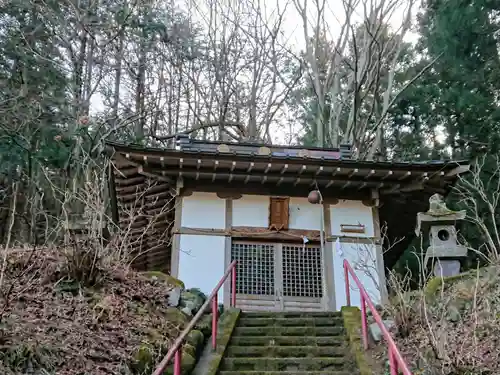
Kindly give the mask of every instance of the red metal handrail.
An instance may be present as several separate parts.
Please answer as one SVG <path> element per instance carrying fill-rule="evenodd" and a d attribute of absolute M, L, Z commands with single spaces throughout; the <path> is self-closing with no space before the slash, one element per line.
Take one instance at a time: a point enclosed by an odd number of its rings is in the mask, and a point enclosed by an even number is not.
<path fill-rule="evenodd" d="M 380 328 L 387 343 L 388 349 L 390 372 L 391 375 L 398 375 L 398 370 L 402 371 L 403 375 L 412 375 L 407 365 L 397 347 L 391 335 L 385 326 L 371 299 L 357 276 L 347 260 L 345 258 L 343 262 L 344 267 L 345 287 L 347 303 L 347 307 L 351 305 L 350 294 L 349 273 L 359 288 L 361 299 L 362 331 L 364 348 L 367 350 L 369 346 L 368 337 L 368 327 L 366 311 L 366 305 L 368 305 L 373 317 Z"/>
<path fill-rule="evenodd" d="M 216 348 L 216 343 L 218 323 L 218 292 L 231 273 L 231 297 L 230 306 L 235 307 L 236 305 L 236 266 L 237 262 L 235 259 L 226 270 L 223 276 L 210 295 L 197 313 L 175 341 L 173 345 L 169 350 L 152 375 L 163 375 L 164 372 L 171 359 L 174 358 L 174 375 L 181 375 L 182 344 L 186 337 L 202 316 L 210 303 L 212 303 L 212 346 L 214 351 Z"/>

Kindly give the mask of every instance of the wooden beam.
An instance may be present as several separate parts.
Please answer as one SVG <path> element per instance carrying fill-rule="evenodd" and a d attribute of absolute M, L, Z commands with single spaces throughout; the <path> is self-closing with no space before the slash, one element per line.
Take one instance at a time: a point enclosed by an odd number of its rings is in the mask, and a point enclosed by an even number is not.
<path fill-rule="evenodd" d="M 470 165 L 468 164 L 466 165 L 461 165 L 449 171 L 444 175 L 447 177 L 453 177 L 460 174 L 465 173 L 470 171 Z"/>
<path fill-rule="evenodd" d="M 356 168 L 354 169 L 348 174 L 348 178 L 349 178 L 358 173 L 360 171 L 358 170 L 360 169 Z"/>
<path fill-rule="evenodd" d="M 348 182 L 347 180 L 341 188 L 342 190 L 346 188 L 351 185 L 352 181 L 349 180 Z"/>
<path fill-rule="evenodd" d="M 361 184 L 358 188 L 358 190 L 360 190 L 366 187 L 367 186 L 367 182 L 365 182 Z"/>
<path fill-rule="evenodd" d="M 115 226 L 119 226 L 119 215 L 118 208 L 116 191 L 115 178 L 113 171 L 113 166 L 110 162 L 107 170 L 108 186 L 111 204 L 112 220 L 112 221 Z"/>
<path fill-rule="evenodd" d="M 236 162 L 234 161 L 233 160 L 230 170 L 230 172 L 228 180 L 229 184 L 232 181 L 234 176 L 233 177 L 233 172 L 236 166 Z"/>
<path fill-rule="evenodd" d="M 403 186 L 400 188 L 401 192 L 408 192 L 419 191 L 424 190 L 426 182 L 421 181 L 416 183 L 404 186 Z"/>
<path fill-rule="evenodd" d="M 114 176 L 114 183 L 117 187 L 115 188 L 118 190 L 123 187 L 127 187 L 132 185 L 136 185 L 144 183 L 145 179 L 144 176 L 139 175 L 141 176 L 126 178 L 117 178 L 117 176 Z"/>
<path fill-rule="evenodd" d="M 183 194 L 187 194 L 194 191 L 211 192 L 215 193 L 220 192 L 240 194 L 246 194 L 270 196 L 280 196 L 303 197 L 307 197 L 311 189 L 308 185 L 303 184 L 299 184 L 291 190 L 291 186 L 283 183 L 279 186 L 275 184 L 263 184 L 255 179 L 246 183 L 240 180 L 235 180 L 229 185 L 226 181 L 218 180 L 212 184 L 202 180 L 197 181 L 193 179 L 185 179 L 185 186 L 183 190 Z M 352 189 L 340 190 L 339 187 L 332 186 L 329 189 L 323 188 L 322 193 L 324 199 L 331 198 L 341 199 L 360 200 L 370 199 L 370 191 L 368 186 L 363 190 Z"/>
<path fill-rule="evenodd" d="M 219 161 L 217 160 L 215 160 L 213 170 L 212 178 L 212 182 L 214 182 L 216 177 L 216 171 L 219 165 Z"/>
<path fill-rule="evenodd" d="M 252 173 L 249 177 L 258 178 L 265 178 L 265 182 L 271 179 L 279 180 L 282 176 L 284 182 L 288 179 L 293 180 L 297 183 L 297 179 L 301 178 L 299 182 L 310 184 L 314 179 L 319 183 L 317 184 L 325 185 L 334 179 L 330 178 L 326 175 L 321 178 L 316 178 L 316 180 L 313 175 L 299 175 L 291 173 L 287 175 L 283 175 L 279 172 L 265 174 L 261 173 Z M 381 183 L 381 180 L 367 180 L 361 176 L 348 179 L 347 176 L 340 176 L 336 181 L 344 182 L 348 180 L 354 183 L 360 184 L 366 182 L 372 185 L 376 183 Z M 250 175 L 242 171 L 237 171 L 233 172 L 233 179 L 243 180 L 247 178 Z M 194 178 L 198 172 L 195 168 L 188 169 L 184 168 L 183 173 L 184 176 L 192 176 L 189 178 Z M 203 176 L 212 176 L 212 183 L 215 179 L 213 176 L 213 171 L 207 170 L 199 170 L 201 181 Z M 177 169 L 166 169 L 165 171 L 166 175 L 175 176 L 181 171 Z M 229 170 L 225 171 L 221 171 L 218 175 L 228 177 L 230 174 Z M 383 184 L 389 185 L 398 183 L 397 181 L 389 180 Z"/>
<path fill-rule="evenodd" d="M 385 195 L 387 195 L 394 194 L 400 192 L 400 184 L 397 184 L 387 189 L 382 190 L 381 193 Z"/>
<path fill-rule="evenodd" d="M 420 191 L 424 190 L 426 183 L 425 181 L 417 181 L 417 182 L 407 185 L 405 185 L 397 184 L 387 189 L 381 190 L 381 194 L 388 195 L 402 192 L 404 193 L 408 193 L 416 191 Z"/>
<path fill-rule="evenodd" d="M 397 179 L 399 180 L 397 181 L 401 181 L 404 180 L 408 178 L 412 175 L 412 172 L 410 171 L 408 171 L 403 174 L 405 175 L 403 175 Z"/>
<path fill-rule="evenodd" d="M 365 179 L 367 179 L 372 176 L 375 175 L 376 171 L 372 169 L 371 171 L 370 169 L 369 175 L 368 173 L 365 177 Z"/>
<path fill-rule="evenodd" d="M 382 177 L 382 180 L 384 180 L 388 178 L 393 175 L 393 171 L 391 169 L 390 171 L 386 171 L 388 172 Z"/>
<path fill-rule="evenodd" d="M 145 170 L 145 168 L 141 165 L 139 166 L 138 167 L 138 173 L 144 176 L 162 181 L 169 183 L 173 183 L 173 181 L 171 178 L 164 176 L 161 175 L 150 170 Z"/>
<path fill-rule="evenodd" d="M 188 235 L 217 236 L 222 236 L 242 239 L 246 238 L 268 240 L 279 240 L 297 242 L 302 243 L 303 235 L 315 243 L 320 240 L 320 235 L 319 230 L 310 230 L 292 229 L 280 231 L 272 231 L 271 233 L 267 227 L 240 227 L 234 226 L 234 227 L 222 229 L 208 228 L 200 228 L 182 227 L 173 230 L 173 234 L 177 235 L 181 234 Z M 372 244 L 381 242 L 375 238 L 338 236 L 328 236 L 324 239 L 329 242 L 334 242 L 338 239 L 343 243 L 351 243 Z"/>

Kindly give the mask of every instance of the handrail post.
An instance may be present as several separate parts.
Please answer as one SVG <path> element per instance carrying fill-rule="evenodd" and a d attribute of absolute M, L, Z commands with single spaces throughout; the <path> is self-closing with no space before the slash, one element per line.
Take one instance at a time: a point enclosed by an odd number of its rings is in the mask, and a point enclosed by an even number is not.
<path fill-rule="evenodd" d="M 360 290 L 361 294 L 361 308 L 362 330 L 364 349 L 366 350 L 369 348 L 368 335 L 367 319 L 366 308 L 366 302 L 362 292 Z"/>
<path fill-rule="evenodd" d="M 175 353 L 174 360 L 174 375 L 181 375 L 181 370 L 182 352 L 182 346 L 179 346 L 179 347 Z"/>
<path fill-rule="evenodd" d="M 216 350 L 217 344 L 217 340 L 218 310 L 218 298 L 217 294 L 215 294 L 212 300 L 212 346 L 214 351 Z"/>
<path fill-rule="evenodd" d="M 216 349 L 217 340 L 218 316 L 218 295 L 219 291 L 227 281 L 231 273 L 233 284 L 236 285 L 236 271 L 235 267 L 237 263 L 234 259 L 226 269 L 223 276 L 195 315 L 177 338 L 161 361 L 157 366 L 152 375 L 162 375 L 173 358 L 174 360 L 174 375 L 181 375 L 181 364 L 182 346 L 189 333 L 196 325 L 208 308 L 209 305 L 212 304 L 212 344 L 214 349 Z M 233 288 L 232 302 L 235 304 L 236 298 L 235 293 L 236 287 Z"/>
<path fill-rule="evenodd" d="M 389 344 L 388 349 L 389 358 L 390 374 L 393 375 L 398 375 L 398 364 L 396 358 L 394 354 L 394 350 Z"/>
<path fill-rule="evenodd" d="M 347 306 L 351 306 L 350 290 L 349 279 L 349 272 L 347 267 L 346 260 L 344 260 L 344 270 L 345 286 L 346 300 L 346 304 Z"/>
<path fill-rule="evenodd" d="M 349 275 L 360 290 L 362 321 L 362 333 L 365 350 L 368 349 L 369 344 L 368 329 L 367 306 L 369 308 L 375 321 L 381 329 L 383 336 L 387 342 L 390 371 L 390 375 L 398 375 L 400 369 L 403 375 L 413 375 L 397 347 L 391 334 L 385 325 L 372 300 L 353 269 L 346 258 L 343 262 L 344 267 L 346 290 L 346 295 L 347 303 L 350 307 Z"/>
<path fill-rule="evenodd" d="M 236 264 L 235 264 L 232 269 L 231 278 L 231 305 L 234 309 L 236 306 Z"/>

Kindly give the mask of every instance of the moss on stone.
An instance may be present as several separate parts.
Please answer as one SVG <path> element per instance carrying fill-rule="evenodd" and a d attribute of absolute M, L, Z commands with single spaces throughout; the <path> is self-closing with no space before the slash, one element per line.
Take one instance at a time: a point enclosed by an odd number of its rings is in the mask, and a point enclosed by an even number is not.
<path fill-rule="evenodd" d="M 190 331 L 186 337 L 186 342 L 191 345 L 197 348 L 198 347 L 203 344 L 204 340 L 204 336 L 202 332 L 198 330 L 195 329 Z"/>
<path fill-rule="evenodd" d="M 343 357 L 345 353 L 345 347 L 341 346 L 322 346 L 314 345 L 306 346 L 302 345 L 292 346 L 282 346 L 269 343 L 269 345 L 253 346 L 248 347 L 242 346 L 229 346 L 226 351 L 227 357 L 241 357 L 264 358 L 272 357 L 279 358 L 289 357 L 298 358 L 304 358 L 309 357 L 313 358 L 318 357 Z"/>
<path fill-rule="evenodd" d="M 185 289 L 185 287 L 184 283 L 180 280 L 170 275 L 157 271 L 145 271 L 140 274 L 150 279 L 155 279 L 166 282 L 169 285 L 180 287 L 180 288 Z"/>
<path fill-rule="evenodd" d="M 194 369 L 196 362 L 196 357 L 190 354 L 183 348 L 182 352 L 181 361 L 181 373 L 184 374 L 190 374 L 193 369 Z M 174 371 L 173 370 L 173 363 L 167 367 L 164 372 L 164 375 L 173 375 Z"/>
<path fill-rule="evenodd" d="M 213 375 L 217 374 L 219 367 L 225 352 L 230 340 L 235 327 L 240 315 L 241 310 L 234 308 L 228 308 L 221 316 L 219 322 L 219 329 L 217 337 L 217 344 L 216 351 L 210 361 L 208 365 L 208 369 L 205 375 Z"/>
<path fill-rule="evenodd" d="M 154 328 L 147 328 L 146 331 L 149 341 L 153 343 L 158 342 L 162 342 L 163 338 L 163 336 L 161 332 Z"/>
<path fill-rule="evenodd" d="M 156 350 L 156 345 L 149 343 L 143 343 L 135 353 L 129 366 L 133 374 L 146 374 L 150 373 L 154 370 L 155 362 L 156 360 L 166 354 L 166 348 L 164 347 L 159 350 Z M 183 374 L 189 374 L 193 369 L 196 363 L 196 347 L 186 343 L 182 348 L 181 365 L 181 370 Z M 164 375 L 173 374 L 173 362 L 164 370 Z"/>
<path fill-rule="evenodd" d="M 198 350 L 199 349 L 190 344 L 187 343 L 183 345 L 183 351 L 184 351 L 190 355 L 194 357 L 196 357 Z"/>
<path fill-rule="evenodd" d="M 202 332 L 206 337 L 211 335 L 212 327 L 212 314 L 210 313 L 211 314 L 206 314 L 202 316 L 202 317 L 197 323 L 194 328 Z"/>
<path fill-rule="evenodd" d="M 318 326 L 286 327 L 281 326 L 265 327 L 254 326 L 252 327 L 240 327 L 236 328 L 241 335 L 256 337 L 261 336 L 315 336 L 319 335 L 332 336 L 343 336 L 345 332 L 343 327 L 335 326 Z"/>
<path fill-rule="evenodd" d="M 148 342 L 143 342 L 132 357 L 130 362 L 129 367 L 133 374 L 146 374 L 150 373 L 154 370 L 155 362 L 167 353 L 167 348 L 162 333 L 154 329 L 149 329 L 147 333 L 149 340 Z M 192 330 L 186 338 L 186 342 L 182 347 L 181 369 L 183 374 L 189 374 L 195 366 L 198 353 L 204 342 L 204 336 L 199 330 Z M 183 316 L 180 316 L 172 309 L 171 313 L 178 322 L 188 320 L 182 312 L 178 311 Z M 173 374 L 173 363 L 171 363 L 163 374 Z M 172 319 L 172 315 L 168 318 Z"/>
<path fill-rule="evenodd" d="M 454 284 L 454 283 L 465 279 L 477 277 L 476 270 L 472 270 L 458 275 L 445 277 L 434 277 L 430 279 L 424 289 L 424 293 L 425 297 L 431 299 L 435 297 L 440 289 L 444 286 L 448 286 Z"/>
<path fill-rule="evenodd" d="M 168 307 L 165 313 L 166 317 L 166 319 L 170 322 L 171 322 L 175 324 L 184 325 L 188 323 L 189 321 L 189 317 L 184 313 L 180 310 L 174 307 Z"/>
<path fill-rule="evenodd" d="M 341 308 L 342 315 L 344 319 L 344 323 L 351 350 L 355 358 L 356 363 L 359 369 L 360 375 L 371 375 L 373 374 L 368 363 L 361 339 L 360 333 L 362 328 L 361 323 L 361 312 L 359 308 L 355 307 L 349 307 L 345 306 Z"/>
<path fill-rule="evenodd" d="M 54 373 L 61 360 L 61 354 L 56 349 L 40 343 L 23 343 L 18 345 L 7 345 L 1 348 L 0 353 L 0 361 L 4 367 L 13 371 L 12 373 L 20 374 L 31 373 Z"/>
<path fill-rule="evenodd" d="M 130 364 L 131 371 L 136 374 L 141 374 L 153 371 L 152 367 L 154 363 L 155 357 L 154 349 L 153 351 L 151 344 L 143 343 L 138 349 L 134 355 Z"/>
<path fill-rule="evenodd" d="M 242 357 L 238 358 L 234 357 L 224 358 L 224 371 L 242 371 L 240 370 L 255 371 L 280 371 L 289 373 L 290 370 L 297 371 L 317 371 L 334 372 L 340 370 L 346 370 L 346 361 L 344 357 L 336 358 L 332 357 L 320 358 L 258 358 Z"/>

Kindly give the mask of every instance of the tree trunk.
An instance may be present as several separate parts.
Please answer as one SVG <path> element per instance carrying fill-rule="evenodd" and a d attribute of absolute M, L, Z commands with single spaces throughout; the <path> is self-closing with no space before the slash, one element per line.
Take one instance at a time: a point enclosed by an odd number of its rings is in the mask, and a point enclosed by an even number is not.
<path fill-rule="evenodd" d="M 144 34 L 140 44 L 139 57 L 137 73 L 136 90 L 136 112 L 137 120 L 136 118 L 135 136 L 137 140 L 141 140 L 144 138 L 145 118 L 145 88 L 146 66 L 147 51 L 146 42 L 146 37 Z"/>
<path fill-rule="evenodd" d="M 113 127 L 116 126 L 118 114 L 118 110 L 120 99 L 120 89 L 122 73 L 122 66 L 124 43 L 124 31 L 123 26 L 120 30 L 118 37 L 118 47 L 115 56 L 115 73 L 114 88 L 112 106 L 112 117 L 111 121 Z"/>

